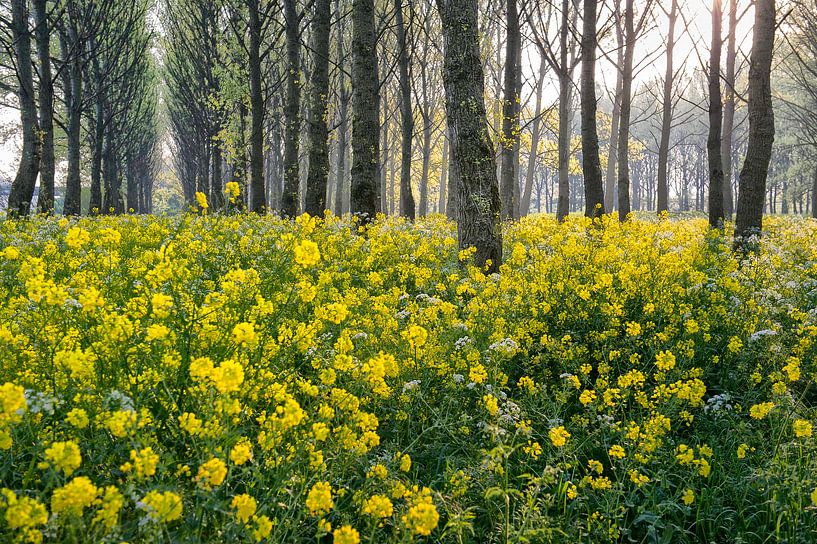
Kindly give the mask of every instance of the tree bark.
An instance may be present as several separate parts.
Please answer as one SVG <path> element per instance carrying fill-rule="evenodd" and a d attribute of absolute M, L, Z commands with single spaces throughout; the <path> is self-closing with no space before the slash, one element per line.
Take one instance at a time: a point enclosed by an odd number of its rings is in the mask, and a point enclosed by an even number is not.
<path fill-rule="evenodd" d="M 16 176 L 11 185 L 8 203 L 8 214 L 10 218 L 27 216 L 30 212 L 37 178 L 39 173 L 41 153 L 41 147 L 37 132 L 38 126 L 37 111 L 34 90 L 31 55 L 31 35 L 28 24 L 29 14 L 27 0 L 13 0 L 11 4 L 12 18 L 12 36 L 17 67 L 18 87 L 17 91 L 20 107 L 23 136 L 22 152 Z"/>
<path fill-rule="evenodd" d="M 337 47 L 338 63 L 340 67 L 338 79 L 338 114 L 339 120 L 338 129 L 337 178 L 335 190 L 334 209 L 335 215 L 341 216 L 347 211 L 344 206 L 344 199 L 346 183 L 346 159 L 348 143 L 348 110 L 350 95 L 346 80 L 346 62 L 344 37 L 345 33 L 345 19 L 342 14 L 340 0 L 335 0 L 335 8 L 337 20 Z"/>
<path fill-rule="evenodd" d="M 506 0 L 507 15 L 506 22 L 507 29 L 504 80 L 504 92 L 501 143 L 501 175 L 500 190 L 502 205 L 501 215 L 504 220 L 513 220 L 519 217 L 519 204 L 515 196 L 514 186 L 517 182 L 517 165 L 514 151 L 519 138 L 519 108 L 518 84 L 519 78 L 518 67 L 521 54 L 521 38 L 517 0 Z"/>
<path fill-rule="evenodd" d="M 815 169 L 813 180 L 811 196 L 812 198 L 811 209 L 813 219 L 817 219 L 817 166 Z"/>
<path fill-rule="evenodd" d="M 606 175 L 605 194 L 605 209 L 609 214 L 616 208 L 616 194 L 617 162 L 618 142 L 621 108 L 621 100 L 623 89 L 624 41 L 620 21 L 616 21 L 615 28 L 617 48 L 616 81 L 616 86 L 613 104 L 610 139 L 608 149 L 608 163 Z M 617 14 L 620 10 L 620 0 L 615 0 L 614 9 Z"/>
<path fill-rule="evenodd" d="M 732 184 L 733 174 L 732 176 L 733 167 L 732 154 L 736 97 L 735 93 L 736 77 L 736 38 L 738 13 L 737 6 L 737 0 L 730 0 L 728 39 L 727 44 L 724 106 L 723 117 L 722 148 L 722 159 L 724 174 L 723 189 L 724 211 L 725 217 L 731 220 L 734 213 L 734 201 Z"/>
<path fill-rule="evenodd" d="M 635 47 L 634 8 L 634 0 L 626 0 L 626 12 L 624 17 L 625 35 L 625 43 L 624 60 L 622 76 L 623 83 L 621 97 L 620 118 L 618 144 L 618 208 L 620 221 L 625 221 L 630 213 L 630 202 L 629 147 L 630 125 L 634 51 Z"/>
<path fill-rule="evenodd" d="M 65 90 L 65 99 L 67 111 L 67 168 L 66 191 L 63 209 L 64 216 L 77 216 L 81 214 L 81 134 L 83 91 L 83 78 L 81 61 L 77 53 L 70 54 L 71 47 L 78 47 L 78 37 L 73 24 L 69 24 L 68 35 L 63 46 L 63 55 L 70 63 L 66 72 L 68 79 Z"/>
<path fill-rule="evenodd" d="M 281 200 L 281 210 L 282 216 L 292 218 L 299 214 L 299 188 L 300 182 L 299 161 L 301 76 L 299 18 L 297 11 L 296 0 L 283 0 L 284 8 L 287 62 L 286 83 L 286 98 L 284 110 L 285 121 L 284 162 L 284 187 Z"/>
<path fill-rule="evenodd" d="M 484 95 L 484 78 L 479 41 L 478 8 L 476 0 L 436 0 L 442 23 L 445 53 L 443 78 L 446 95 L 446 107 L 450 133 L 452 154 L 457 165 L 459 248 L 464 249 L 474 247 L 476 265 L 487 268 L 489 272 L 497 272 L 502 262 L 502 238 L 500 218 L 501 205 L 497 180 L 494 147 L 489 134 Z"/>
<path fill-rule="evenodd" d="M 771 69 L 776 21 L 775 0 L 757 0 L 749 78 L 749 134 L 747 151 L 739 182 L 740 186 L 736 220 L 735 245 L 740 249 L 745 249 L 745 239 L 753 234 L 759 234 L 762 230 L 763 208 L 768 172 L 775 135 L 775 121 L 771 95 Z"/>
<path fill-rule="evenodd" d="M 558 175 L 558 187 L 557 220 L 561 222 L 565 220 L 570 213 L 570 191 L 569 172 L 571 119 L 570 110 L 572 98 L 572 83 L 568 61 L 569 9 L 568 0 L 562 0 L 562 7 L 560 39 L 559 108 L 558 161 L 559 170 Z"/>
<path fill-rule="evenodd" d="M 377 176 L 379 157 L 379 96 L 375 42 L 374 15 L 374 0 L 353 0 L 352 14 L 353 32 L 352 55 L 353 59 L 352 74 L 352 102 L 353 106 L 352 137 L 353 159 L 351 177 L 352 184 L 350 206 L 351 212 L 361 218 L 362 222 L 366 223 L 374 219 L 378 205 L 378 181 Z"/>
<path fill-rule="evenodd" d="M 446 203 L 448 187 L 447 188 L 449 165 L 449 139 L 446 132 L 444 137 L 440 171 L 440 185 L 438 205 L 438 213 L 442 214 L 446 214 Z"/>
<path fill-rule="evenodd" d="M 419 217 L 425 217 L 428 213 L 428 196 L 429 174 L 431 153 L 432 141 L 432 120 L 430 116 L 424 117 L 423 128 L 423 137 L 422 166 L 420 187 L 419 204 Z"/>
<path fill-rule="evenodd" d="M 32 0 L 39 67 L 39 124 L 41 141 L 40 188 L 38 200 L 38 212 L 46 214 L 54 213 L 55 182 L 54 122 L 54 87 L 52 77 L 50 49 L 50 29 L 48 19 L 48 9 L 45 0 Z"/>
<path fill-rule="evenodd" d="M 262 27 L 259 10 L 259 0 L 247 0 L 249 15 L 249 54 L 248 65 L 250 90 L 251 128 L 250 174 L 250 210 L 255 213 L 266 213 L 267 209 L 265 182 L 263 173 L 264 163 L 264 136 L 263 125 L 265 114 L 265 107 L 262 88 L 261 37 Z"/>
<path fill-rule="evenodd" d="M 723 189 L 724 175 L 721 151 L 721 146 L 723 111 L 720 82 L 720 72 L 722 45 L 722 5 L 721 0 L 713 0 L 712 11 L 712 35 L 709 74 L 709 133 L 707 146 L 708 150 L 709 178 L 709 223 L 711 228 L 723 228 L 724 218 L 724 208 Z"/>
<path fill-rule="evenodd" d="M 597 104 L 595 84 L 595 69 L 597 49 L 597 0 L 585 0 L 582 43 L 582 74 L 581 83 L 582 131 L 582 148 L 586 207 L 585 216 L 593 218 L 603 216 L 605 212 L 604 207 L 604 196 L 596 116 L 597 110 Z"/>
<path fill-rule="evenodd" d="M 540 61 L 539 75 L 536 88 L 536 97 L 534 113 L 534 118 L 531 127 L 531 146 L 530 153 L 528 157 L 525 186 L 522 198 L 520 212 L 522 216 L 527 216 L 530 212 L 531 199 L 535 176 L 539 144 L 541 136 L 542 94 L 543 94 L 544 82 L 547 65 L 546 59 L 543 56 Z"/>
<path fill-rule="evenodd" d="M 416 215 L 415 202 L 412 192 L 411 181 L 412 143 L 414 128 L 414 120 L 411 102 L 411 90 L 409 76 L 409 66 L 410 62 L 405 33 L 402 0 L 395 0 L 395 19 L 397 38 L 399 73 L 399 83 L 401 94 L 400 104 L 401 108 L 401 166 L 400 189 L 400 215 L 413 221 Z"/>
<path fill-rule="evenodd" d="M 659 214 L 669 210 L 669 192 L 668 169 L 669 148 L 673 113 L 672 94 L 675 73 L 674 66 L 675 29 L 678 12 L 678 0 L 672 0 L 669 18 L 669 32 L 667 41 L 666 68 L 663 92 L 663 109 L 661 131 L 661 138 L 659 146 L 658 169 L 657 208 Z"/>

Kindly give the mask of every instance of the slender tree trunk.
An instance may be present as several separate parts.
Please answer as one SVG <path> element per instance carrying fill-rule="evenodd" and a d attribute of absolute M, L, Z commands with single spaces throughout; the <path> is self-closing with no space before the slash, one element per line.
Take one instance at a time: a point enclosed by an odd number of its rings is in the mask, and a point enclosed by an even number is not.
<path fill-rule="evenodd" d="M 32 0 L 39 67 L 39 125 L 41 141 L 40 188 L 38 200 L 38 212 L 46 214 L 53 213 L 54 207 L 55 185 L 54 122 L 54 92 L 51 67 L 50 44 L 50 30 L 46 0 Z"/>
<path fill-rule="evenodd" d="M 400 202 L 400 216 L 408 218 L 413 221 L 416 215 L 414 198 L 412 193 L 411 182 L 412 144 L 414 125 L 413 111 L 411 101 L 411 89 L 409 77 L 409 68 L 410 62 L 404 23 L 402 0 L 395 0 L 395 19 L 397 38 L 399 73 L 399 82 L 401 94 L 401 132 L 402 136 L 401 155 Z"/>
<path fill-rule="evenodd" d="M 446 215 L 449 220 L 454 221 L 458 221 L 459 215 L 460 179 L 458 165 L 453 153 L 453 145 L 452 132 L 449 128 L 449 147 L 448 170 L 448 193 L 446 203 Z"/>
<path fill-rule="evenodd" d="M 264 174 L 264 135 L 263 126 L 265 114 L 265 108 L 262 85 L 261 46 L 262 25 L 259 10 L 259 0 L 247 0 L 249 15 L 249 56 L 248 63 L 250 95 L 251 123 L 250 180 L 250 208 L 253 213 L 266 213 L 267 207 Z"/>
<path fill-rule="evenodd" d="M 281 216 L 293 218 L 299 214 L 299 187 L 300 183 L 299 160 L 300 123 L 300 108 L 301 82 L 299 16 L 297 12 L 296 0 L 283 0 L 284 7 L 287 62 L 286 82 L 287 87 L 284 111 L 285 121 L 284 154 L 284 188 L 281 201 Z"/>
<path fill-rule="evenodd" d="M 756 0 L 756 8 L 753 43 L 750 63 L 749 84 L 749 133 L 747 153 L 740 176 L 740 186 L 736 222 L 736 247 L 744 248 L 746 238 L 762 230 L 763 206 L 767 177 L 775 135 L 775 121 L 771 95 L 771 71 L 776 21 L 775 0 Z"/>
<path fill-rule="evenodd" d="M 582 43 L 582 79 L 581 83 L 582 131 L 582 146 L 586 209 L 584 214 L 588 217 L 599 217 L 604 215 L 604 197 L 599 145 L 596 116 L 597 110 L 597 104 L 595 84 L 595 69 L 597 49 L 597 0 L 585 0 Z"/>
<path fill-rule="evenodd" d="M 78 216 L 81 212 L 81 134 L 83 87 L 82 65 L 77 53 L 70 54 L 72 46 L 77 47 L 77 36 L 73 24 L 69 24 L 68 36 L 60 40 L 64 59 L 68 59 L 69 65 L 66 71 L 67 79 L 64 92 L 66 105 L 67 127 L 66 136 L 67 158 L 67 168 L 66 191 L 63 209 L 63 213 L 67 216 Z"/>
<path fill-rule="evenodd" d="M 610 139 L 608 150 L 608 163 L 606 175 L 605 194 L 605 209 L 608 213 L 612 213 L 616 206 L 617 164 L 618 143 L 623 87 L 624 43 L 623 33 L 620 23 L 616 21 L 615 28 L 617 48 L 616 81 L 616 86 L 613 104 Z M 615 0 L 614 9 L 616 13 L 620 13 L 620 0 Z"/>
<path fill-rule="evenodd" d="M 625 14 L 625 46 L 623 72 L 623 80 L 618 145 L 618 208 L 620 221 L 625 221 L 630 213 L 630 193 L 629 152 L 630 122 L 632 101 L 632 91 L 633 69 L 635 42 L 634 15 L 634 0 L 627 0 L 627 10 Z"/>
<path fill-rule="evenodd" d="M 502 205 L 502 219 L 507 220 L 517 219 L 519 215 L 518 210 L 519 204 L 515 196 L 514 186 L 517 182 L 517 165 L 515 159 L 514 150 L 519 138 L 519 106 L 518 85 L 519 77 L 518 70 L 519 58 L 521 54 L 521 38 L 517 0 L 506 0 L 507 16 L 507 29 L 504 80 L 504 92 L 501 143 L 501 175 L 500 190 Z"/>
<path fill-rule="evenodd" d="M 725 217 L 731 220 L 734 213 L 734 201 L 732 185 L 733 173 L 732 148 L 733 142 L 734 122 L 736 103 L 735 99 L 736 71 L 736 40 L 738 12 L 737 7 L 737 0 L 730 0 L 728 37 L 727 44 L 724 107 L 723 115 L 722 152 L 722 161 L 724 173 L 723 191 L 724 209 Z"/>
<path fill-rule="evenodd" d="M 438 213 L 442 214 L 446 214 L 446 205 L 449 162 L 449 138 L 448 140 L 447 129 L 444 138 L 440 172 L 440 185 L 438 207 Z"/>
<path fill-rule="evenodd" d="M 712 34 L 709 76 L 709 122 L 708 153 L 709 175 L 709 222 L 711 228 L 723 228 L 724 218 L 724 206 L 723 191 L 724 175 L 721 150 L 723 107 L 721 96 L 720 75 L 722 44 L 722 7 L 721 0 L 713 0 L 712 11 Z"/>
<path fill-rule="evenodd" d="M 419 210 L 419 216 L 424 217 L 428 215 L 428 195 L 429 175 L 432 141 L 432 121 L 430 115 L 425 117 L 423 125 L 423 140 L 422 163 L 422 167 L 420 187 Z"/>
<path fill-rule="evenodd" d="M 570 68 L 568 64 L 569 6 L 568 0 L 562 0 L 562 8 L 560 38 L 559 108 L 558 161 L 559 170 L 557 214 L 558 221 L 564 221 L 570 213 L 570 189 L 569 166 L 571 139 L 571 117 L 570 112 L 572 97 L 572 87 L 573 83 L 570 76 Z"/>
<path fill-rule="evenodd" d="M 669 18 L 669 32 L 667 40 L 666 68 L 663 92 L 663 107 L 661 137 L 659 146 L 658 169 L 657 208 L 659 214 L 669 210 L 669 194 L 668 171 L 669 148 L 673 113 L 672 92 L 675 74 L 674 67 L 675 29 L 678 13 L 678 0 L 672 0 Z"/>
<path fill-rule="evenodd" d="M 378 181 L 377 177 L 379 154 L 379 98 L 374 21 L 374 0 L 353 0 L 352 14 L 353 28 L 352 61 L 352 98 L 353 106 L 352 137 L 353 159 L 351 176 L 352 180 L 350 207 L 352 213 L 360 217 L 363 222 L 368 222 L 374 219 L 378 205 Z"/>
<path fill-rule="evenodd" d="M 337 20 L 337 47 L 338 63 L 340 67 L 338 79 L 338 112 L 339 122 L 338 127 L 337 178 L 334 204 L 335 208 L 334 212 L 337 216 L 341 216 L 345 213 L 344 204 L 344 197 L 346 182 L 346 158 L 348 143 L 348 108 L 350 96 L 347 86 L 345 69 L 346 63 L 344 38 L 345 32 L 345 19 L 342 14 L 340 0 L 335 0 L 335 8 Z"/>
<path fill-rule="evenodd" d="M 501 205 L 497 178 L 494 147 L 489 134 L 484 96 L 485 88 L 479 40 L 478 9 L 476 0 L 436 0 L 443 28 L 445 59 L 443 77 L 446 94 L 447 117 L 452 138 L 451 149 L 457 165 L 459 248 L 476 248 L 475 261 L 478 266 L 487 267 L 490 272 L 497 272 L 502 262 L 502 236 L 500 218 Z"/>
<path fill-rule="evenodd" d="M 815 169 L 813 180 L 811 195 L 811 211 L 813 219 L 817 219 L 817 166 Z"/>
<path fill-rule="evenodd" d="M 37 179 L 40 167 L 41 151 L 40 139 L 37 134 L 38 128 L 37 111 L 34 90 L 31 56 L 31 36 L 28 24 L 29 17 L 27 0 L 13 0 L 11 5 L 12 17 L 12 35 L 17 66 L 18 86 L 17 94 L 19 99 L 23 134 L 23 142 L 22 153 L 17 173 L 11 187 L 8 203 L 8 217 L 27 216 L 30 212 Z"/>
<path fill-rule="evenodd" d="M 522 195 L 521 208 L 520 210 L 521 216 L 527 216 L 530 212 L 531 199 L 535 176 L 538 151 L 541 134 L 542 97 L 547 66 L 546 60 L 543 56 L 540 61 L 539 74 L 536 87 L 536 94 L 534 114 L 534 118 L 531 127 L 531 147 L 527 165 L 526 178 L 524 191 Z"/>

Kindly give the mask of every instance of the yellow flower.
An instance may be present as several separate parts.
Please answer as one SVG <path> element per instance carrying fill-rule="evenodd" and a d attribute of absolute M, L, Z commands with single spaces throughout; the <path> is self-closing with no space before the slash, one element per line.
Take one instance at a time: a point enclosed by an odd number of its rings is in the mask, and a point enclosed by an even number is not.
<path fill-rule="evenodd" d="M 260 542 L 270 536 L 273 526 L 273 524 L 269 517 L 265 515 L 255 516 L 254 519 L 256 526 L 252 533 L 256 542 Z"/>
<path fill-rule="evenodd" d="M 8 382 L 0 387 L 0 415 L 0 424 L 5 420 L 13 422 L 19 421 L 23 412 L 25 411 L 27 405 L 25 397 L 25 388 Z"/>
<path fill-rule="evenodd" d="M 69 228 L 66 238 L 66 243 L 70 249 L 77 249 L 90 242 L 90 232 L 78 227 Z"/>
<path fill-rule="evenodd" d="M 579 400 L 582 405 L 586 405 L 590 404 L 595 401 L 596 397 L 596 393 L 591 390 L 584 390 L 579 397 Z"/>
<path fill-rule="evenodd" d="M 609 456 L 613 458 L 621 459 L 625 457 L 626 455 L 625 451 L 622 446 L 618 445 L 613 445 L 608 451 Z"/>
<path fill-rule="evenodd" d="M 196 192 L 195 197 L 198 205 L 202 211 L 206 211 L 209 207 L 208 200 L 207 202 L 207 197 L 204 193 L 200 192 Z"/>
<path fill-rule="evenodd" d="M 393 513 L 393 506 L 391 500 L 384 495 L 373 495 L 363 503 L 362 513 L 377 519 L 391 517 Z"/>
<path fill-rule="evenodd" d="M 154 522 L 167 523 L 180 519 L 183 511 L 183 504 L 180 496 L 170 491 L 165 492 L 151 491 L 141 501 L 141 508 L 145 509 L 148 515 Z"/>
<path fill-rule="evenodd" d="M 750 448 L 747 444 L 743 443 L 738 446 L 736 454 L 738 459 L 744 459 L 746 456 L 747 452 Z"/>
<path fill-rule="evenodd" d="M 682 500 L 684 504 L 688 506 L 694 503 L 696 497 L 694 491 L 688 488 L 682 493 Z"/>
<path fill-rule="evenodd" d="M 421 326 L 417 325 L 411 325 L 407 330 L 403 332 L 403 336 L 408 342 L 412 349 L 416 349 L 425 346 L 428 336 L 427 330 Z"/>
<path fill-rule="evenodd" d="M 549 430 L 549 437 L 554 446 L 559 448 L 563 447 L 571 436 L 569 432 L 562 426 L 558 426 L 560 427 L 553 428 Z"/>
<path fill-rule="evenodd" d="M 334 505 L 332 498 L 332 489 L 327 481 L 315 483 L 307 495 L 306 504 L 308 511 L 312 514 L 322 516 L 329 513 L 333 509 Z"/>
<path fill-rule="evenodd" d="M 812 425 L 809 421 L 798 419 L 793 422 L 793 429 L 796 437 L 808 437 L 812 436 Z"/>
<path fill-rule="evenodd" d="M 434 504 L 429 499 L 413 506 L 409 509 L 406 515 L 402 518 L 403 522 L 413 533 L 424 536 L 428 536 L 437 527 L 439 520 L 439 515 Z"/>
<path fill-rule="evenodd" d="M 489 394 L 484 396 L 483 400 L 485 407 L 491 417 L 495 416 L 499 412 L 498 401 L 495 396 Z"/>
<path fill-rule="evenodd" d="M 227 474 L 227 468 L 224 462 L 217 458 L 213 458 L 200 466 L 195 480 L 204 488 L 209 490 L 213 487 L 219 486 L 224 480 Z"/>
<path fill-rule="evenodd" d="M 235 514 L 239 521 L 246 524 L 256 512 L 257 508 L 257 502 L 253 497 L 247 494 L 241 494 L 234 497 L 231 502 L 231 507 L 235 510 Z"/>
<path fill-rule="evenodd" d="M 636 322 L 628 322 L 626 325 L 626 331 L 628 335 L 634 337 L 640 335 L 642 331 L 640 324 Z"/>
<path fill-rule="evenodd" d="M 240 194 L 240 185 L 236 182 L 232 181 L 225 184 L 225 192 L 229 197 L 230 203 L 235 203 L 237 198 Z"/>
<path fill-rule="evenodd" d="M 109 531 L 117 526 L 119 513 L 124 505 L 124 498 L 120 491 L 114 486 L 107 486 L 100 501 L 100 506 L 93 520 L 93 523 L 100 525 Z"/>
<path fill-rule="evenodd" d="M 84 509 L 93 505 L 96 500 L 98 493 L 98 489 L 87 477 L 81 476 L 75 478 L 64 486 L 55 490 L 52 496 L 51 503 L 51 508 L 53 513 L 58 514 L 64 513 L 71 516 L 81 516 Z"/>
<path fill-rule="evenodd" d="M 660 371 L 665 372 L 672 370 L 676 364 L 676 360 L 675 356 L 672 352 L 668 351 L 661 351 L 656 357 L 656 366 Z"/>
<path fill-rule="evenodd" d="M 257 337 L 253 323 L 240 323 L 235 325 L 232 331 L 232 341 L 238 345 L 250 345 L 254 344 Z"/>
<path fill-rule="evenodd" d="M 412 462 L 411 458 L 408 454 L 404 454 L 400 456 L 400 464 L 399 469 L 403 472 L 408 472 L 411 470 Z"/>
<path fill-rule="evenodd" d="M 80 467 L 82 460 L 79 445 L 73 441 L 59 442 L 52 443 L 50 447 L 45 450 L 45 456 L 48 461 L 67 476 L 70 476 L 76 469 Z"/>
<path fill-rule="evenodd" d="M 294 247 L 295 259 L 296 263 L 302 267 L 306 268 L 315 266 L 321 261 L 321 255 L 317 244 L 309 240 L 305 240 Z"/>
<path fill-rule="evenodd" d="M 817 488 L 815 488 L 811 493 L 810 497 L 813 505 L 816 507 L 817 507 Z"/>
<path fill-rule="evenodd" d="M 337 529 L 333 533 L 333 540 L 334 544 L 359 544 L 360 540 L 359 532 L 347 524 Z"/>
<path fill-rule="evenodd" d="M 0 505 L 6 505 L 5 519 L 10 529 L 14 529 L 31 530 L 40 525 L 45 525 L 48 520 L 48 513 L 44 505 L 37 500 L 24 496 L 19 497 L 11 490 L 4 488 L 0 490 Z"/>
<path fill-rule="evenodd" d="M 234 464 L 239 466 L 253 460 L 253 454 L 252 447 L 248 440 L 244 439 L 236 444 L 230 451 L 230 459 Z"/>
<path fill-rule="evenodd" d="M 142 478 L 148 478 L 155 475 L 157 466 L 159 461 L 159 456 L 153 451 L 151 447 L 148 447 L 138 451 L 132 449 L 130 453 L 130 458 L 137 477 Z"/>
<path fill-rule="evenodd" d="M 474 383 L 479 384 L 483 383 L 488 379 L 488 375 L 486 370 L 482 364 L 476 363 L 478 364 L 473 365 L 469 371 L 469 380 Z"/>
<path fill-rule="evenodd" d="M 771 402 L 765 402 L 754 405 L 750 408 L 750 416 L 757 420 L 761 420 L 765 418 L 769 413 L 776 405 Z"/>

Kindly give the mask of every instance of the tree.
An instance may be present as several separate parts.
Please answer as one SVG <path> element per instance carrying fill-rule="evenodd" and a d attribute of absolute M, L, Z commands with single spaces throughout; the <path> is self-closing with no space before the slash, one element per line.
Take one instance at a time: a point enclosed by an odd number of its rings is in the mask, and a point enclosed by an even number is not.
<path fill-rule="evenodd" d="M 662 112 L 661 137 L 659 147 L 657 193 L 657 213 L 667 212 L 669 208 L 669 192 L 668 169 L 669 149 L 672 125 L 673 109 L 673 85 L 675 77 L 674 64 L 675 30 L 678 13 L 678 0 L 672 0 L 670 11 L 668 15 L 669 30 L 666 45 L 666 70 L 663 85 Z"/>
<path fill-rule="evenodd" d="M 311 87 L 311 105 L 309 157 L 309 169 L 307 181 L 306 212 L 314 216 L 322 216 L 326 208 L 326 195 L 329 170 L 329 153 L 328 144 L 329 130 L 327 125 L 329 88 L 329 72 L 331 13 L 331 0 L 316 0 L 312 29 L 313 67 Z"/>
<path fill-rule="evenodd" d="M 504 92 L 501 143 L 501 175 L 500 190 L 502 205 L 502 218 L 506 220 L 518 219 L 519 215 L 519 203 L 516 195 L 518 166 L 515 151 L 519 143 L 519 83 L 521 75 L 518 68 L 521 54 L 521 36 L 517 0 L 506 0 L 507 13 L 506 22 L 507 31 L 504 82 Z"/>
<path fill-rule="evenodd" d="M 397 46 L 399 70 L 400 103 L 401 119 L 401 166 L 399 211 L 401 216 L 411 220 L 415 220 L 415 204 L 411 184 L 412 143 L 414 128 L 414 123 L 409 72 L 410 58 L 406 37 L 403 11 L 402 0 L 395 0 L 395 22 L 397 38 Z"/>
<path fill-rule="evenodd" d="M 748 236 L 761 233 L 767 177 L 775 135 L 775 122 L 771 91 L 771 69 L 773 54 L 776 20 L 775 0 L 756 0 L 756 11 L 755 16 L 749 78 L 749 138 L 746 156 L 739 180 L 739 195 L 736 220 L 735 242 L 736 248 L 745 249 Z"/>
<path fill-rule="evenodd" d="M 597 2 L 593 0 L 585 0 L 583 17 L 581 99 L 582 146 L 586 217 L 599 217 L 604 215 L 604 196 L 596 116 L 597 112 L 597 105 L 595 85 L 595 66 L 597 50 Z"/>
<path fill-rule="evenodd" d="M 738 0 L 730 0 L 726 61 L 725 87 L 723 113 L 722 152 L 721 150 L 724 175 L 723 187 L 724 213 L 727 218 L 732 219 L 734 212 L 734 200 L 732 186 L 732 161 L 736 99 L 735 87 L 736 83 L 736 39 L 738 19 Z"/>
<path fill-rule="evenodd" d="M 364 223 L 374 219 L 378 205 L 378 184 L 379 142 L 380 125 L 379 118 L 380 102 L 375 41 L 374 0 L 353 0 L 352 13 L 353 34 L 352 47 L 352 104 L 353 108 L 352 135 L 353 161 L 351 175 L 351 213 L 361 218 Z"/>
<path fill-rule="evenodd" d="M 300 179 L 299 172 L 299 159 L 301 88 L 300 45 L 300 15 L 297 10 L 297 0 L 284 0 L 284 9 L 286 44 L 287 60 L 286 83 L 286 97 L 284 110 L 285 124 L 284 149 L 284 188 L 281 201 L 281 212 L 284 217 L 294 217 L 298 215 L 300 205 L 299 192 Z"/>
<path fill-rule="evenodd" d="M 12 23 L 11 28 L 14 47 L 18 83 L 17 94 L 19 98 L 23 137 L 23 145 L 21 158 L 16 176 L 11 185 L 8 204 L 8 216 L 12 218 L 29 215 L 36 182 L 40 170 L 41 146 L 37 133 L 38 129 L 37 107 L 34 89 L 31 55 L 31 34 L 28 23 L 29 13 L 27 0 L 12 0 L 11 6 L 12 14 Z"/>
<path fill-rule="evenodd" d="M 624 22 L 624 61 L 622 71 L 622 77 L 623 81 L 621 97 L 617 158 L 618 166 L 618 201 L 619 217 L 621 221 L 626 220 L 630 212 L 630 185 L 629 154 L 631 121 L 634 56 L 638 37 L 643 33 L 654 3 L 653 0 L 646 0 L 641 16 L 636 18 L 634 0 L 626 0 L 626 9 L 623 16 Z M 621 16 L 617 12 L 616 17 Z"/>
<path fill-rule="evenodd" d="M 457 207 L 459 247 L 463 249 L 475 247 L 475 263 L 495 273 L 502 263 L 502 237 L 500 219 L 500 202 L 493 143 L 488 132 L 488 124 L 484 98 L 484 75 L 479 44 L 478 8 L 476 0 L 436 0 L 442 23 L 445 48 L 443 77 L 446 96 L 446 109 L 451 141 L 451 153 L 456 166 L 451 176 L 458 189 Z"/>
<path fill-rule="evenodd" d="M 709 222 L 711 228 L 722 228 L 724 220 L 724 206 L 723 189 L 724 175 L 721 150 L 721 137 L 723 114 L 720 80 L 721 76 L 720 72 L 722 43 L 722 7 L 721 0 L 714 0 L 712 8 L 712 35 L 709 71 L 709 132 L 708 143 L 709 183 Z"/>
<path fill-rule="evenodd" d="M 52 213 L 54 209 L 55 185 L 54 114 L 54 82 L 52 78 L 50 42 L 50 38 L 52 27 L 49 21 L 48 7 L 46 0 L 32 0 L 34 18 L 39 74 L 39 128 L 41 136 L 40 189 L 38 200 L 38 212 L 46 214 Z"/>

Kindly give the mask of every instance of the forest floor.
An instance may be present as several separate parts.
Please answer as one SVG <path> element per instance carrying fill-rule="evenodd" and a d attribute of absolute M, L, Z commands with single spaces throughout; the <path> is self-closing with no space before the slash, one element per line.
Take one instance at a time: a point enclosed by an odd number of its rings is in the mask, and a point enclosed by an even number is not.
<path fill-rule="evenodd" d="M 466 266 L 468 252 L 458 253 L 454 226 L 437 216 L 413 224 L 383 219 L 359 237 L 342 219 L 285 221 L 265 216 L 186 216 L 62 220 L 41 218 L 0 224 L 0 451 L 0 540 L 39 542 L 377 542 L 809 542 L 817 538 L 817 442 L 813 433 L 817 395 L 817 221 L 770 218 L 758 254 L 738 262 L 728 240 L 708 231 L 705 220 L 605 222 L 594 227 L 578 217 L 560 225 L 550 218 L 531 217 L 505 229 L 505 264 L 497 276 Z"/>

